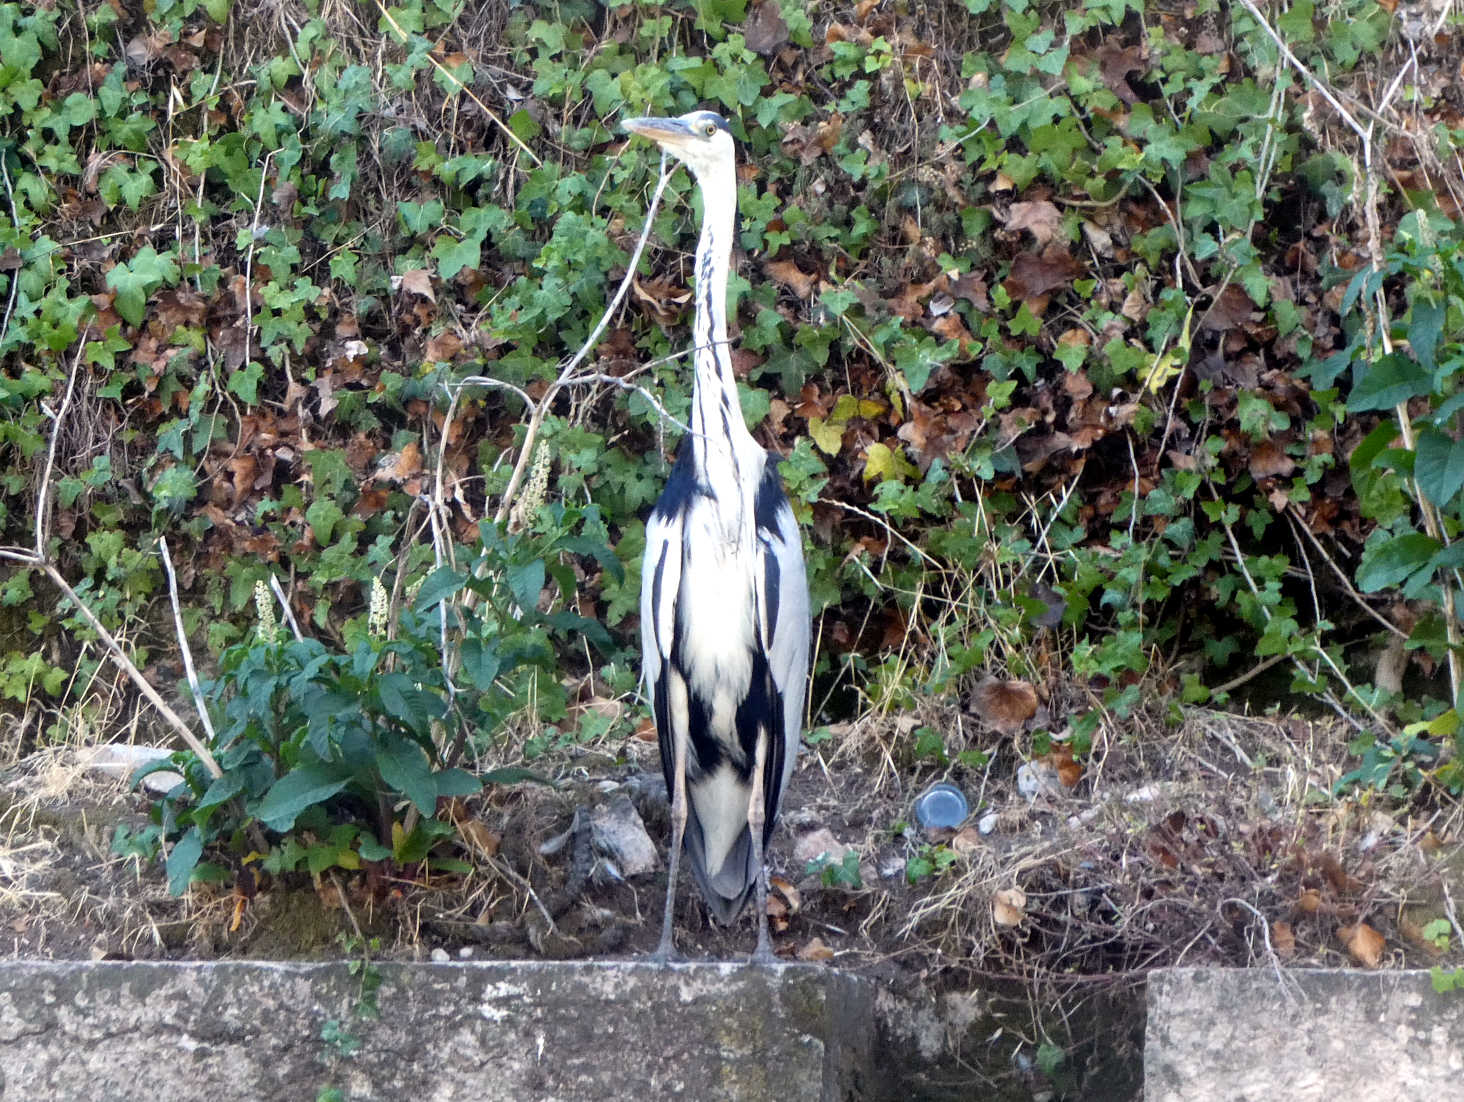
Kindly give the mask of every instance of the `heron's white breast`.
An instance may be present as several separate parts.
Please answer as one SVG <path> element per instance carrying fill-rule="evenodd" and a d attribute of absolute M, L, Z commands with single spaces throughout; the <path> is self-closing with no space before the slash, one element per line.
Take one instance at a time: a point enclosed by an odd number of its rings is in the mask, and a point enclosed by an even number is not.
<path fill-rule="evenodd" d="M 746 696 L 751 679 L 754 642 L 756 543 L 750 538 L 730 539 L 724 519 L 712 499 L 700 498 L 693 503 L 685 519 L 684 560 L 679 592 L 685 634 L 679 642 L 690 691 L 710 705 L 712 734 L 740 759 L 734 735 L 736 709 Z"/>

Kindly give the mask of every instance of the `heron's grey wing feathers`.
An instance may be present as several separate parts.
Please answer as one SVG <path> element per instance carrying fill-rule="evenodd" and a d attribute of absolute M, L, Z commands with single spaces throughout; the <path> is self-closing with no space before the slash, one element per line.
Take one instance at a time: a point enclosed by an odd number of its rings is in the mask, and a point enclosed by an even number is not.
<path fill-rule="evenodd" d="M 646 524 L 646 543 L 642 564 L 640 611 L 644 682 L 654 711 L 657 691 L 663 669 L 669 663 L 673 647 L 676 618 L 676 601 L 682 565 L 681 551 L 682 527 L 680 515 L 676 513 L 668 515 L 656 510 Z"/>
<path fill-rule="evenodd" d="M 773 527 L 763 532 L 764 576 L 773 570 L 777 579 L 777 599 L 765 621 L 763 642 L 771 675 L 782 702 L 783 731 L 772 733 L 783 740 L 782 777 L 777 779 L 780 795 L 793 773 L 803 720 L 807 685 L 810 637 L 810 606 L 800 531 L 791 506 L 779 488 L 779 502 Z M 770 456 L 769 467 L 776 461 Z"/>

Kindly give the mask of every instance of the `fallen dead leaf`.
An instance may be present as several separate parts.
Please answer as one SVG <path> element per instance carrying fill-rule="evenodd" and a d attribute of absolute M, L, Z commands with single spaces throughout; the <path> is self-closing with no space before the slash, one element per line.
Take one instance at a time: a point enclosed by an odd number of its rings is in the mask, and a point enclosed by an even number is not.
<path fill-rule="evenodd" d="M 773 0 L 765 0 L 747 17 L 743 28 L 746 47 L 765 57 L 774 55 L 789 42 L 789 31 L 778 3 Z"/>
<path fill-rule="evenodd" d="M 806 962 L 826 962 L 832 960 L 835 952 L 819 938 L 815 936 L 807 943 L 799 948 L 796 955 L 799 960 Z"/>
<path fill-rule="evenodd" d="M 1014 233 L 1024 229 L 1031 233 L 1039 247 L 1046 247 L 1062 229 L 1063 217 L 1061 211 L 1047 199 L 1021 202 L 1014 202 L 1011 206 L 1006 228 Z"/>
<path fill-rule="evenodd" d="M 1003 682 L 995 678 L 987 678 L 972 691 L 971 707 L 978 718 L 999 731 L 1010 734 L 1020 731 L 1027 720 L 1036 714 L 1037 706 L 1037 695 L 1032 685 L 1025 681 L 1016 680 Z"/>
<path fill-rule="evenodd" d="M 1071 745 L 1067 743 L 1057 743 L 1045 759 L 1056 769 L 1059 780 L 1066 789 L 1074 788 L 1079 782 L 1083 774 L 1083 766 L 1074 760 Z"/>
<path fill-rule="evenodd" d="M 1025 916 L 1026 895 L 1021 889 L 1013 887 L 998 891 L 992 899 L 993 918 L 997 925 L 1009 927 L 1019 925 Z"/>
<path fill-rule="evenodd" d="M 430 271 L 424 269 L 412 269 L 402 273 L 400 286 L 403 290 L 425 298 L 431 302 L 435 303 L 435 294 L 432 288 Z"/>
<path fill-rule="evenodd" d="M 798 298 L 810 298 L 816 283 L 815 277 L 805 274 L 792 259 L 782 261 L 770 261 L 764 264 L 764 271 L 768 276 L 790 288 Z"/>
<path fill-rule="evenodd" d="M 968 855 L 978 850 L 983 844 L 979 830 L 974 826 L 967 826 L 956 833 L 950 843 L 950 848 L 960 855 Z"/>
<path fill-rule="evenodd" d="M 1368 968 L 1378 968 L 1386 942 L 1382 935 L 1365 923 L 1360 922 L 1351 925 L 1343 926 L 1338 929 L 1338 935 L 1354 959 Z"/>
<path fill-rule="evenodd" d="M 1272 924 L 1271 932 L 1272 944 L 1278 956 L 1282 959 L 1289 959 L 1295 955 L 1295 935 L 1291 924 L 1283 921 L 1277 921 Z"/>
<path fill-rule="evenodd" d="M 770 881 L 771 887 L 787 901 L 787 906 L 790 913 L 797 913 L 801 908 L 801 894 L 793 883 L 780 876 L 771 876 Z"/>

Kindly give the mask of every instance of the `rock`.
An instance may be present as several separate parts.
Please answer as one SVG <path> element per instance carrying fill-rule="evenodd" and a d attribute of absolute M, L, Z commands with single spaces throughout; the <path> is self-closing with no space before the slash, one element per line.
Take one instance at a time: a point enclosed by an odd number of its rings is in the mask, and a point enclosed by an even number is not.
<path fill-rule="evenodd" d="M 801 869 L 809 863 L 823 857 L 836 864 L 842 861 L 845 854 L 854 851 L 855 847 L 839 842 L 826 827 L 809 832 L 799 837 L 795 843 L 793 853 L 793 863 Z"/>
<path fill-rule="evenodd" d="M 436 947 L 431 950 L 430 958 L 435 963 L 448 963 L 451 957 L 446 949 L 440 947 Z"/>
<path fill-rule="evenodd" d="M 623 793 L 592 809 L 589 817 L 592 846 L 596 852 L 613 866 L 619 876 L 627 878 L 652 872 L 661 865 L 657 850 L 629 796 Z"/>
<path fill-rule="evenodd" d="M 133 773 L 157 761 L 169 759 L 173 751 L 160 747 L 109 742 L 80 752 L 78 761 L 91 773 L 116 778 L 130 784 Z M 184 779 L 179 773 L 165 770 L 149 774 L 142 783 L 147 792 L 155 796 L 165 795 Z"/>
<path fill-rule="evenodd" d="M 981 835 L 990 835 L 996 830 L 999 819 L 999 814 L 995 811 L 991 811 L 982 816 L 978 822 L 978 830 Z"/>
<path fill-rule="evenodd" d="M 1051 764 L 1045 761 L 1028 761 L 1018 768 L 1016 778 L 1019 792 L 1030 802 L 1034 802 L 1039 796 L 1055 797 L 1063 795 L 1064 790 L 1057 769 Z"/>

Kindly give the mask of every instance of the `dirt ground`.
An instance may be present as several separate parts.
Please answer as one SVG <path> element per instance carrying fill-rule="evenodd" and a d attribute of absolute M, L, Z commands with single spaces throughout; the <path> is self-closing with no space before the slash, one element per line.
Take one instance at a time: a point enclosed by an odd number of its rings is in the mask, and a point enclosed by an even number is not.
<path fill-rule="evenodd" d="M 1102 733 L 1071 787 L 1038 760 L 1036 791 L 1019 792 L 1016 753 L 993 735 L 984 771 L 897 763 L 901 727 L 848 729 L 802 755 L 770 852 L 774 945 L 782 957 L 829 962 L 902 985 L 952 990 L 990 979 L 1042 984 L 1072 977 L 1130 979 L 1165 964 L 1349 964 L 1370 967 L 1448 963 L 1461 959 L 1453 899 L 1464 892 L 1464 860 L 1457 804 L 1423 790 L 1404 808 L 1391 799 L 1333 801 L 1326 795 L 1350 761 L 1340 723 L 1296 718 L 1249 719 L 1196 710 L 1161 738 L 1140 729 Z M 551 764 L 559 785 L 494 789 L 465 808 L 471 820 L 449 854 L 472 865 L 469 875 L 402 869 L 385 876 L 338 870 L 322 879 L 241 877 L 233 888 L 196 886 L 183 899 L 168 895 L 161 865 L 115 855 L 111 844 L 118 823 L 145 824 L 145 799 L 77 767 L 75 750 L 43 750 L 0 773 L 0 953 L 31 959 L 323 958 L 361 953 L 357 931 L 380 941 L 371 953 L 385 959 L 452 957 L 635 957 L 655 947 L 662 912 L 668 815 L 653 746 L 630 739 L 622 745 L 581 751 Z M 661 855 L 657 871 L 625 880 L 586 846 L 564 838 L 576 814 L 628 794 Z M 734 959 L 751 951 L 756 933 L 749 912 L 728 929 L 710 923 L 689 885 L 677 900 L 677 946 L 692 959 Z M 930 782 L 956 782 L 974 810 L 960 830 L 927 836 L 916 824 L 911 802 Z M 859 884 L 835 883 L 805 862 L 811 839 L 818 830 L 858 852 Z"/>

